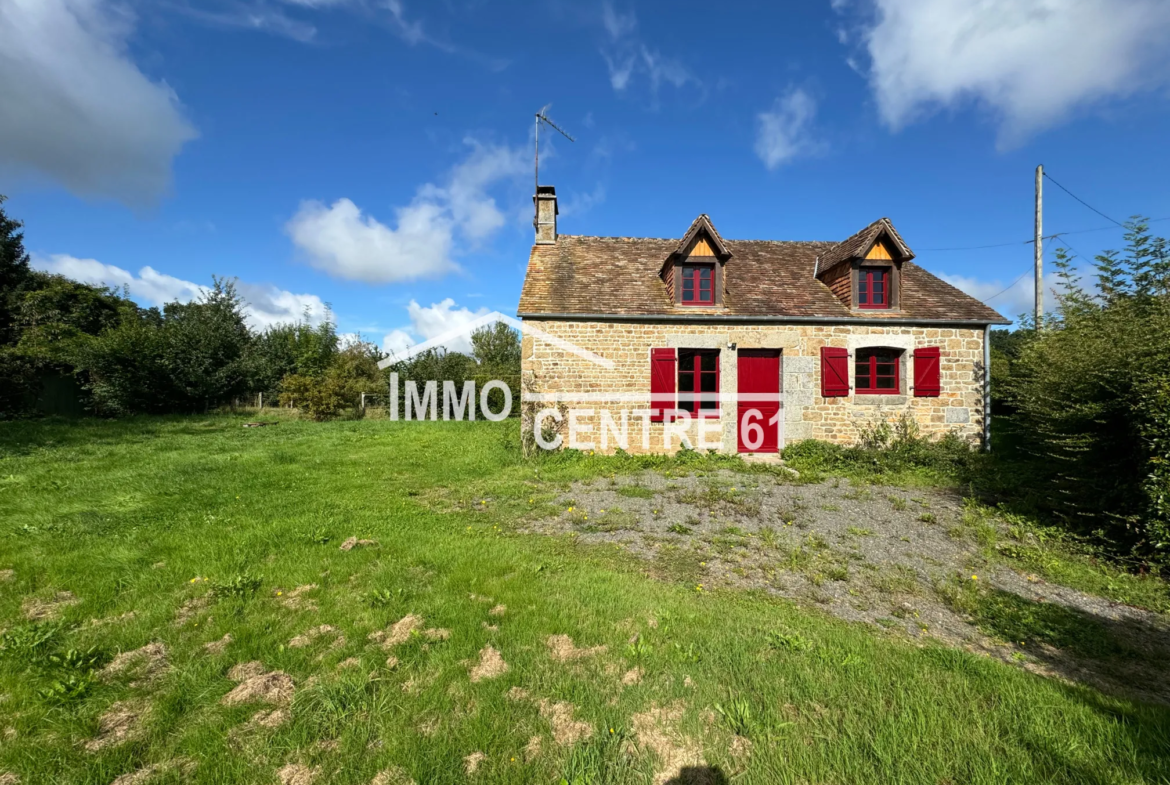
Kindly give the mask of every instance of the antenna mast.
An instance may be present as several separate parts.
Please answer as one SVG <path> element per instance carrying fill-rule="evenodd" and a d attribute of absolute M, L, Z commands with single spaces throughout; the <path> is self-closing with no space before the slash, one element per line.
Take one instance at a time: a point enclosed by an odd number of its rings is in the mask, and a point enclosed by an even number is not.
<path fill-rule="evenodd" d="M 535 198 L 539 191 L 539 131 L 542 123 L 546 124 L 566 138 L 571 142 L 575 142 L 575 138 L 566 131 L 560 127 L 545 114 L 552 104 L 546 104 L 535 116 L 534 178 L 534 208 L 535 206 Z M 534 216 L 534 227 L 537 223 L 537 217 Z"/>

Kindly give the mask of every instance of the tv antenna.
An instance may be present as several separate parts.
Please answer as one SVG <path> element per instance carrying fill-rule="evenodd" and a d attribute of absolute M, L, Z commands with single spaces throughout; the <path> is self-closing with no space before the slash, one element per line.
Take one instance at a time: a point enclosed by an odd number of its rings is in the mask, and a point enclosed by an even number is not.
<path fill-rule="evenodd" d="M 546 124 L 550 127 L 558 132 L 571 142 L 575 142 L 575 138 L 566 131 L 560 127 L 545 114 L 552 104 L 546 104 L 539 112 L 535 114 L 535 159 L 534 163 L 535 181 L 535 186 L 534 195 L 539 193 L 539 131 L 542 123 Z"/>

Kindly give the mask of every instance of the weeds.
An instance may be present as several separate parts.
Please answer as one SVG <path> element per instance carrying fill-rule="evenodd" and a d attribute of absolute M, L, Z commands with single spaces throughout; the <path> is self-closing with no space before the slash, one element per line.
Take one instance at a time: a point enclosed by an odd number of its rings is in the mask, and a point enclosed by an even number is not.
<path fill-rule="evenodd" d="M 767 640 L 769 647 L 773 649 L 794 652 L 802 652 L 811 649 L 811 643 L 803 636 L 796 632 L 781 630 L 770 630 L 766 635 Z"/>
<path fill-rule="evenodd" d="M 236 575 L 225 581 L 210 581 L 210 594 L 217 599 L 233 598 L 238 599 L 247 599 L 256 593 L 262 585 L 262 579 L 247 572 Z"/>
<path fill-rule="evenodd" d="M 750 737 L 756 724 L 750 702 L 745 698 L 731 698 L 726 705 L 717 702 L 713 708 L 736 735 L 744 737 Z"/>

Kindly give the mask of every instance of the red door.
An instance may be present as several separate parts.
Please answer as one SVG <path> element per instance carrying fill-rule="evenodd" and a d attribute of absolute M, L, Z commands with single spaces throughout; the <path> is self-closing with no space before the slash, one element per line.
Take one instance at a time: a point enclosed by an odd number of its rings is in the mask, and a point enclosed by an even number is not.
<path fill-rule="evenodd" d="M 737 416 L 738 452 L 774 453 L 779 451 L 780 409 L 780 374 L 781 362 L 779 350 L 746 349 L 738 351 L 738 411 Z"/>

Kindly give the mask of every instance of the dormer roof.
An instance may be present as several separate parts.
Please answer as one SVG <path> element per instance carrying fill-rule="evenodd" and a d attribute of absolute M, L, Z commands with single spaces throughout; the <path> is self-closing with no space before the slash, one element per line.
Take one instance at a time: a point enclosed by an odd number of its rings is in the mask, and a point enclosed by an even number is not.
<path fill-rule="evenodd" d="M 865 258 L 876 243 L 883 239 L 888 243 L 896 261 L 900 262 L 912 260 L 916 256 L 902 238 L 888 218 L 882 217 L 834 246 L 818 257 L 815 273 L 818 277 L 840 263 L 854 259 Z"/>
<path fill-rule="evenodd" d="M 711 248 L 715 256 L 724 260 L 732 255 L 707 214 L 700 214 L 693 222 L 681 239 L 673 253 L 679 255 L 688 253 L 693 242 L 703 234 L 709 239 Z"/>

